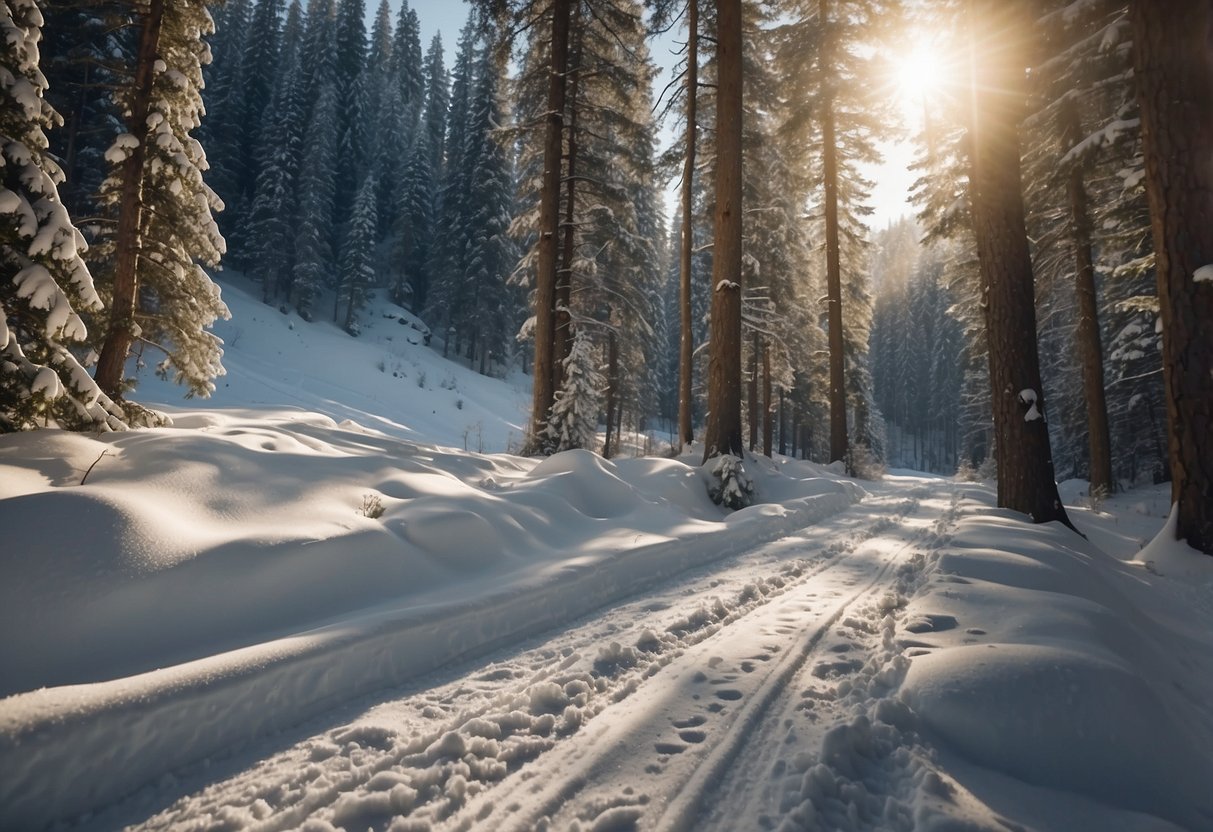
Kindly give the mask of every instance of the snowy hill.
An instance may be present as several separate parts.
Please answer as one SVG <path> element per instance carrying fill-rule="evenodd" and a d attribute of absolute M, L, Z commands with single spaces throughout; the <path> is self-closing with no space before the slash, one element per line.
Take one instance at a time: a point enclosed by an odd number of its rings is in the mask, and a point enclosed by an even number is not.
<path fill-rule="evenodd" d="M 1213 576 L 1205 560 L 1162 540 L 1139 552 L 1164 523 L 1168 494 L 1158 487 L 1117 496 L 1094 509 L 1075 482 L 1061 487 L 1086 540 L 1055 524 L 1035 527 L 993 507 L 991 487 L 897 470 L 880 482 L 854 483 L 809 462 L 752 460 L 760 504 L 729 514 L 706 499 L 706 475 L 692 459 L 603 459 L 579 450 L 536 461 L 506 454 L 525 424 L 526 379 L 491 380 L 440 357 L 404 311 L 381 305 L 361 337 L 279 313 L 230 284 L 223 291 L 234 317 L 221 328 L 228 371 L 211 402 L 183 402 L 168 384 L 142 383 L 141 400 L 168 404 L 174 426 L 98 436 L 47 430 L 0 438 L 0 797 L 0 828 L 307 829 L 1213 829 Z"/>

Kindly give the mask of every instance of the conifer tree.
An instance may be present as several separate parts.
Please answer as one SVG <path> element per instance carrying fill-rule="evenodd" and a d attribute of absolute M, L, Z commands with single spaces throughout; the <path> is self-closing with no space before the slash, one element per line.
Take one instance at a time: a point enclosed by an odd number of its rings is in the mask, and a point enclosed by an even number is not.
<path fill-rule="evenodd" d="M 57 194 L 63 173 L 49 155 L 45 130 L 61 123 L 58 115 L 44 98 L 45 78 L 39 70 L 39 43 L 43 18 L 34 0 L 5 0 L 0 6 L 0 432 L 53 424 L 69 429 L 116 430 L 125 427 L 121 411 L 99 388 L 70 349 L 86 337 L 86 329 L 77 311 L 100 309 L 101 302 L 82 256 L 86 244 Z"/>
<path fill-rule="evenodd" d="M 188 387 L 188 395 L 210 395 L 215 377 L 222 374 L 220 341 L 209 329 L 215 318 L 230 316 L 217 288 L 202 266 L 217 266 L 226 246 L 212 215 L 223 204 L 202 179 L 208 165 L 201 145 L 189 134 L 200 125 L 202 68 L 210 53 L 201 37 L 214 31 L 205 0 L 153 1 L 137 17 L 141 26 L 138 56 L 131 82 L 115 94 L 127 117 L 126 128 L 107 153 L 112 172 L 102 187 L 101 199 L 116 218 L 116 230 L 98 245 L 99 255 L 112 258 L 98 279 L 107 304 L 104 339 L 96 372 L 97 384 L 112 397 L 120 395 L 129 383 L 122 377 L 130 347 L 136 340 L 159 348 L 166 354 L 157 371 Z"/>
<path fill-rule="evenodd" d="M 556 452 L 577 448 L 595 450 L 601 391 L 604 382 L 597 368 L 597 359 L 589 339 L 580 330 L 574 333 L 572 348 L 565 362 L 562 388 L 557 391 L 547 427 L 549 446 Z"/>
<path fill-rule="evenodd" d="M 334 271 L 334 250 L 333 227 L 335 188 L 337 165 L 337 106 L 335 85 L 330 82 L 321 85 L 304 141 L 298 196 L 298 223 L 296 237 L 296 259 L 293 278 L 293 300 L 301 316 L 309 321 L 314 314 L 313 306 L 317 294 L 328 282 Z"/>
<path fill-rule="evenodd" d="M 352 335 L 357 335 L 360 330 L 356 317 L 357 313 L 365 304 L 376 277 L 373 260 L 377 224 L 376 211 L 376 184 L 373 177 L 367 177 L 359 188 L 350 220 L 347 226 L 341 252 L 340 283 L 337 300 L 345 302 L 344 329 Z"/>

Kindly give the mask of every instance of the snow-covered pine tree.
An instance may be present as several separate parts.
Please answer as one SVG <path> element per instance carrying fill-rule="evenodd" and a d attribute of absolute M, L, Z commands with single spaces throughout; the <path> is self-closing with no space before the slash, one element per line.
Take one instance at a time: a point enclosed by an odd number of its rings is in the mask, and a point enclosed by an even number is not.
<path fill-rule="evenodd" d="M 306 320 L 312 320 L 316 295 L 328 282 L 335 270 L 334 235 L 334 199 L 337 170 L 337 93 L 334 83 L 324 82 L 319 87 L 319 92 L 305 136 L 298 188 L 298 214 L 292 299 L 301 316 Z"/>
<path fill-rule="evenodd" d="M 335 19 L 333 77 L 337 95 L 337 125 L 338 143 L 337 172 L 334 195 L 334 216 L 340 227 L 349 221 L 358 187 L 368 162 L 368 131 L 370 114 L 366 110 L 370 85 L 376 80 L 364 75 L 367 50 L 364 0 L 338 0 Z"/>
<path fill-rule="evenodd" d="M 450 81 L 444 62 L 444 50 L 440 34 L 435 34 L 425 57 L 424 68 L 425 90 L 424 127 L 429 156 L 429 171 L 437 194 L 437 185 L 442 179 L 446 149 L 447 120 L 449 111 Z"/>
<path fill-rule="evenodd" d="M 398 89 L 406 120 L 406 133 L 412 139 L 419 124 L 424 104 L 425 84 L 419 22 L 416 12 L 410 8 L 407 0 L 402 0 L 393 37 L 389 70 L 390 83 Z"/>
<path fill-rule="evenodd" d="M 403 183 L 400 195 L 394 258 L 395 268 L 391 291 L 393 301 L 419 312 L 426 303 L 430 284 L 430 255 L 434 222 L 434 186 L 427 134 L 426 130 L 418 130 L 403 173 Z"/>
<path fill-rule="evenodd" d="M 217 288 L 202 266 L 217 267 L 226 246 L 212 214 L 224 207 L 202 178 L 208 166 L 202 146 L 189 134 L 199 126 L 202 111 L 202 67 L 211 56 L 203 37 L 214 31 L 206 0 L 152 0 L 138 18 L 142 26 L 139 53 L 132 81 L 114 93 L 127 116 L 126 131 L 117 138 L 107 155 L 112 171 L 102 187 L 101 201 L 116 219 L 114 233 L 103 234 L 97 252 L 107 259 L 97 283 L 108 303 L 104 339 L 96 374 L 99 387 L 116 397 L 129 385 L 123 377 L 130 346 L 137 341 L 165 352 L 156 372 L 188 387 L 187 395 L 207 396 L 214 390 L 213 378 L 223 374 L 221 341 L 209 329 L 215 319 L 230 316 Z"/>
<path fill-rule="evenodd" d="M 353 336 L 359 334 L 360 329 L 356 317 L 357 313 L 365 304 L 376 279 L 374 264 L 375 233 L 377 228 L 376 207 L 376 184 L 373 177 L 368 176 L 358 190 L 350 220 L 347 224 L 341 252 L 340 281 L 338 300 L 345 303 L 344 329 Z"/>
<path fill-rule="evenodd" d="M 552 453 L 577 448 L 595 450 L 598 421 L 603 380 L 598 370 L 597 352 L 586 334 L 579 329 L 574 332 L 572 348 L 565 362 L 562 387 L 556 392 L 556 398 L 548 421 L 546 451 Z"/>
<path fill-rule="evenodd" d="M 86 329 L 76 310 L 98 309 L 102 304 L 81 254 L 86 245 L 57 194 L 62 172 L 48 154 L 45 131 L 61 121 L 44 97 L 46 81 L 39 69 L 39 43 L 43 18 L 34 0 L 4 0 L 0 5 L 0 432 L 53 424 L 70 429 L 115 430 L 125 427 L 121 409 L 103 393 L 69 348 L 86 337 Z"/>
<path fill-rule="evenodd" d="M 463 163 L 471 173 L 467 197 L 469 234 L 464 272 L 469 294 L 463 326 L 467 328 L 468 356 L 470 362 L 479 361 L 480 373 L 488 372 L 491 358 L 501 359 L 505 356 L 510 339 L 517 326 L 517 315 L 507 280 L 517 261 L 517 249 L 509 235 L 514 187 L 511 166 L 499 132 L 504 122 L 503 109 L 499 94 L 501 69 L 493 59 L 490 43 L 485 42 L 480 52 L 469 97 L 469 114 Z"/>

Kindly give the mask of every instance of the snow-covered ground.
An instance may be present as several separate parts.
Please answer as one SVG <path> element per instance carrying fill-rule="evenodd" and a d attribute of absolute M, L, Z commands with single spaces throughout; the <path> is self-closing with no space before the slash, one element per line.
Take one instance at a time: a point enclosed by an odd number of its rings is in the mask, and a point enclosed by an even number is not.
<path fill-rule="evenodd" d="M 0 800 L 0 828 L 143 829 L 698 829 L 1213 829 L 1213 561 L 1155 537 L 1168 512 L 1166 487 L 1123 493 L 1093 508 L 1075 481 L 1061 489 L 1086 540 L 1055 524 L 1035 527 L 993 507 L 992 487 L 898 470 L 879 482 L 853 483 L 808 462 L 753 460 L 761 504 L 732 514 L 711 505 L 695 458 L 605 460 L 580 451 L 535 461 L 501 453 L 521 438 L 526 379 L 491 380 L 440 358 L 403 312 L 383 306 L 360 339 L 282 314 L 226 285 L 234 320 L 223 327 L 228 371 L 212 402 L 174 402 L 172 427 L 98 436 L 46 431 L 0 437 Z M 170 402 L 171 387 L 141 384 L 142 400 Z"/>

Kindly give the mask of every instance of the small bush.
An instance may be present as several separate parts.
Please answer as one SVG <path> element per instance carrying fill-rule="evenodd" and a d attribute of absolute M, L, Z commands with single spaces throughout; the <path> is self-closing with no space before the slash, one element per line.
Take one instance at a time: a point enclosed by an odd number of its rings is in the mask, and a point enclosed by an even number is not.
<path fill-rule="evenodd" d="M 379 494 L 369 493 L 364 495 L 360 512 L 364 516 L 370 519 L 378 519 L 383 516 L 385 509 Z"/>

